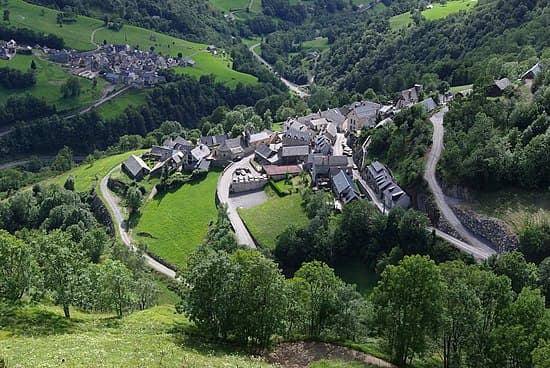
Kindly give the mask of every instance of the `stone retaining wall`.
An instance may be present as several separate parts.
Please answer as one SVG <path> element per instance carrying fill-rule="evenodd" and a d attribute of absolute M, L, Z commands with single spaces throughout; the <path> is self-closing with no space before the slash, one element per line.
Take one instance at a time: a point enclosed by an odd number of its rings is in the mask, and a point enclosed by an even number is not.
<path fill-rule="evenodd" d="M 484 238 L 491 242 L 499 253 L 517 248 L 519 244 L 518 236 L 511 231 L 505 223 L 497 219 L 478 214 L 474 211 L 456 206 L 451 207 L 458 218 L 465 227 L 475 234 Z"/>

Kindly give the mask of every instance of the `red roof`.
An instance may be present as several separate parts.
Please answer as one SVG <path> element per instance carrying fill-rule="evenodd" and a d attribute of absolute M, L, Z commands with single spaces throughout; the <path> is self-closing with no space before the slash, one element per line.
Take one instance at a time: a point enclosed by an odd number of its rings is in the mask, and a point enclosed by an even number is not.
<path fill-rule="evenodd" d="M 297 174 L 301 172 L 302 172 L 302 170 L 300 166 L 296 165 L 287 165 L 283 166 L 273 165 L 264 165 L 263 168 L 268 176 L 280 175 L 289 174 Z"/>

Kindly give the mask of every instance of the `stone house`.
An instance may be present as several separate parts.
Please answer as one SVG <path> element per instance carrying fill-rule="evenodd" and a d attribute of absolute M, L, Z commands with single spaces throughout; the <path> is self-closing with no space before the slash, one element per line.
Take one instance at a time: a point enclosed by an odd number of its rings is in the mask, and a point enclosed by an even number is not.
<path fill-rule="evenodd" d="M 341 169 L 337 174 L 333 176 L 331 180 L 332 184 L 332 188 L 334 193 L 336 197 L 341 203 L 346 204 L 350 202 L 355 199 L 359 199 L 360 195 L 356 188 L 354 183 L 351 177 L 343 171 Z"/>
<path fill-rule="evenodd" d="M 139 181 L 143 179 L 146 175 L 150 173 L 150 169 L 147 165 L 139 156 L 131 155 L 121 166 L 122 171 L 132 179 Z"/>
<path fill-rule="evenodd" d="M 371 127 L 375 125 L 378 115 L 379 110 L 382 106 L 380 104 L 368 101 L 361 102 L 357 102 L 352 105 L 348 114 L 347 119 L 348 123 L 347 128 L 348 131 L 352 132 L 360 130 L 364 127 Z"/>

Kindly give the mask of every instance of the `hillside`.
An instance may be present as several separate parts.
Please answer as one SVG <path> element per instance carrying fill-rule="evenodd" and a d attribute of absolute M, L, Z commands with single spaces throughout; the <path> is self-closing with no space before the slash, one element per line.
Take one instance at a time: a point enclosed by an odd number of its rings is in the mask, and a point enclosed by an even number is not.
<path fill-rule="evenodd" d="M 105 367 L 179 367 L 186 366 L 210 368 L 232 367 L 249 368 L 269 367 L 269 365 L 250 357 L 240 355 L 197 340 L 186 333 L 189 328 L 189 321 L 174 311 L 174 306 L 159 306 L 118 319 L 111 315 L 105 314 L 76 313 L 72 320 L 63 319 L 60 308 L 38 305 L 17 310 L 13 309 L 4 310 L 0 318 L 0 356 L 5 358 L 8 367 L 24 367 L 35 368 L 59 366 L 82 367 L 98 366 Z"/>

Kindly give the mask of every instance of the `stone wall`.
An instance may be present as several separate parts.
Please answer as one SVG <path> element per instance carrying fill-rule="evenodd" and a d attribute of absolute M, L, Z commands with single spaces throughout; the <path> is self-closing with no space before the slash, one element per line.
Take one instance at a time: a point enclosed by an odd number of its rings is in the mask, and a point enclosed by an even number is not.
<path fill-rule="evenodd" d="M 518 236 L 511 231 L 505 223 L 497 219 L 478 214 L 471 210 L 463 208 L 454 205 L 452 208 L 458 218 L 465 227 L 475 234 L 484 238 L 491 242 L 499 253 L 502 252 L 517 248 L 519 244 Z"/>

